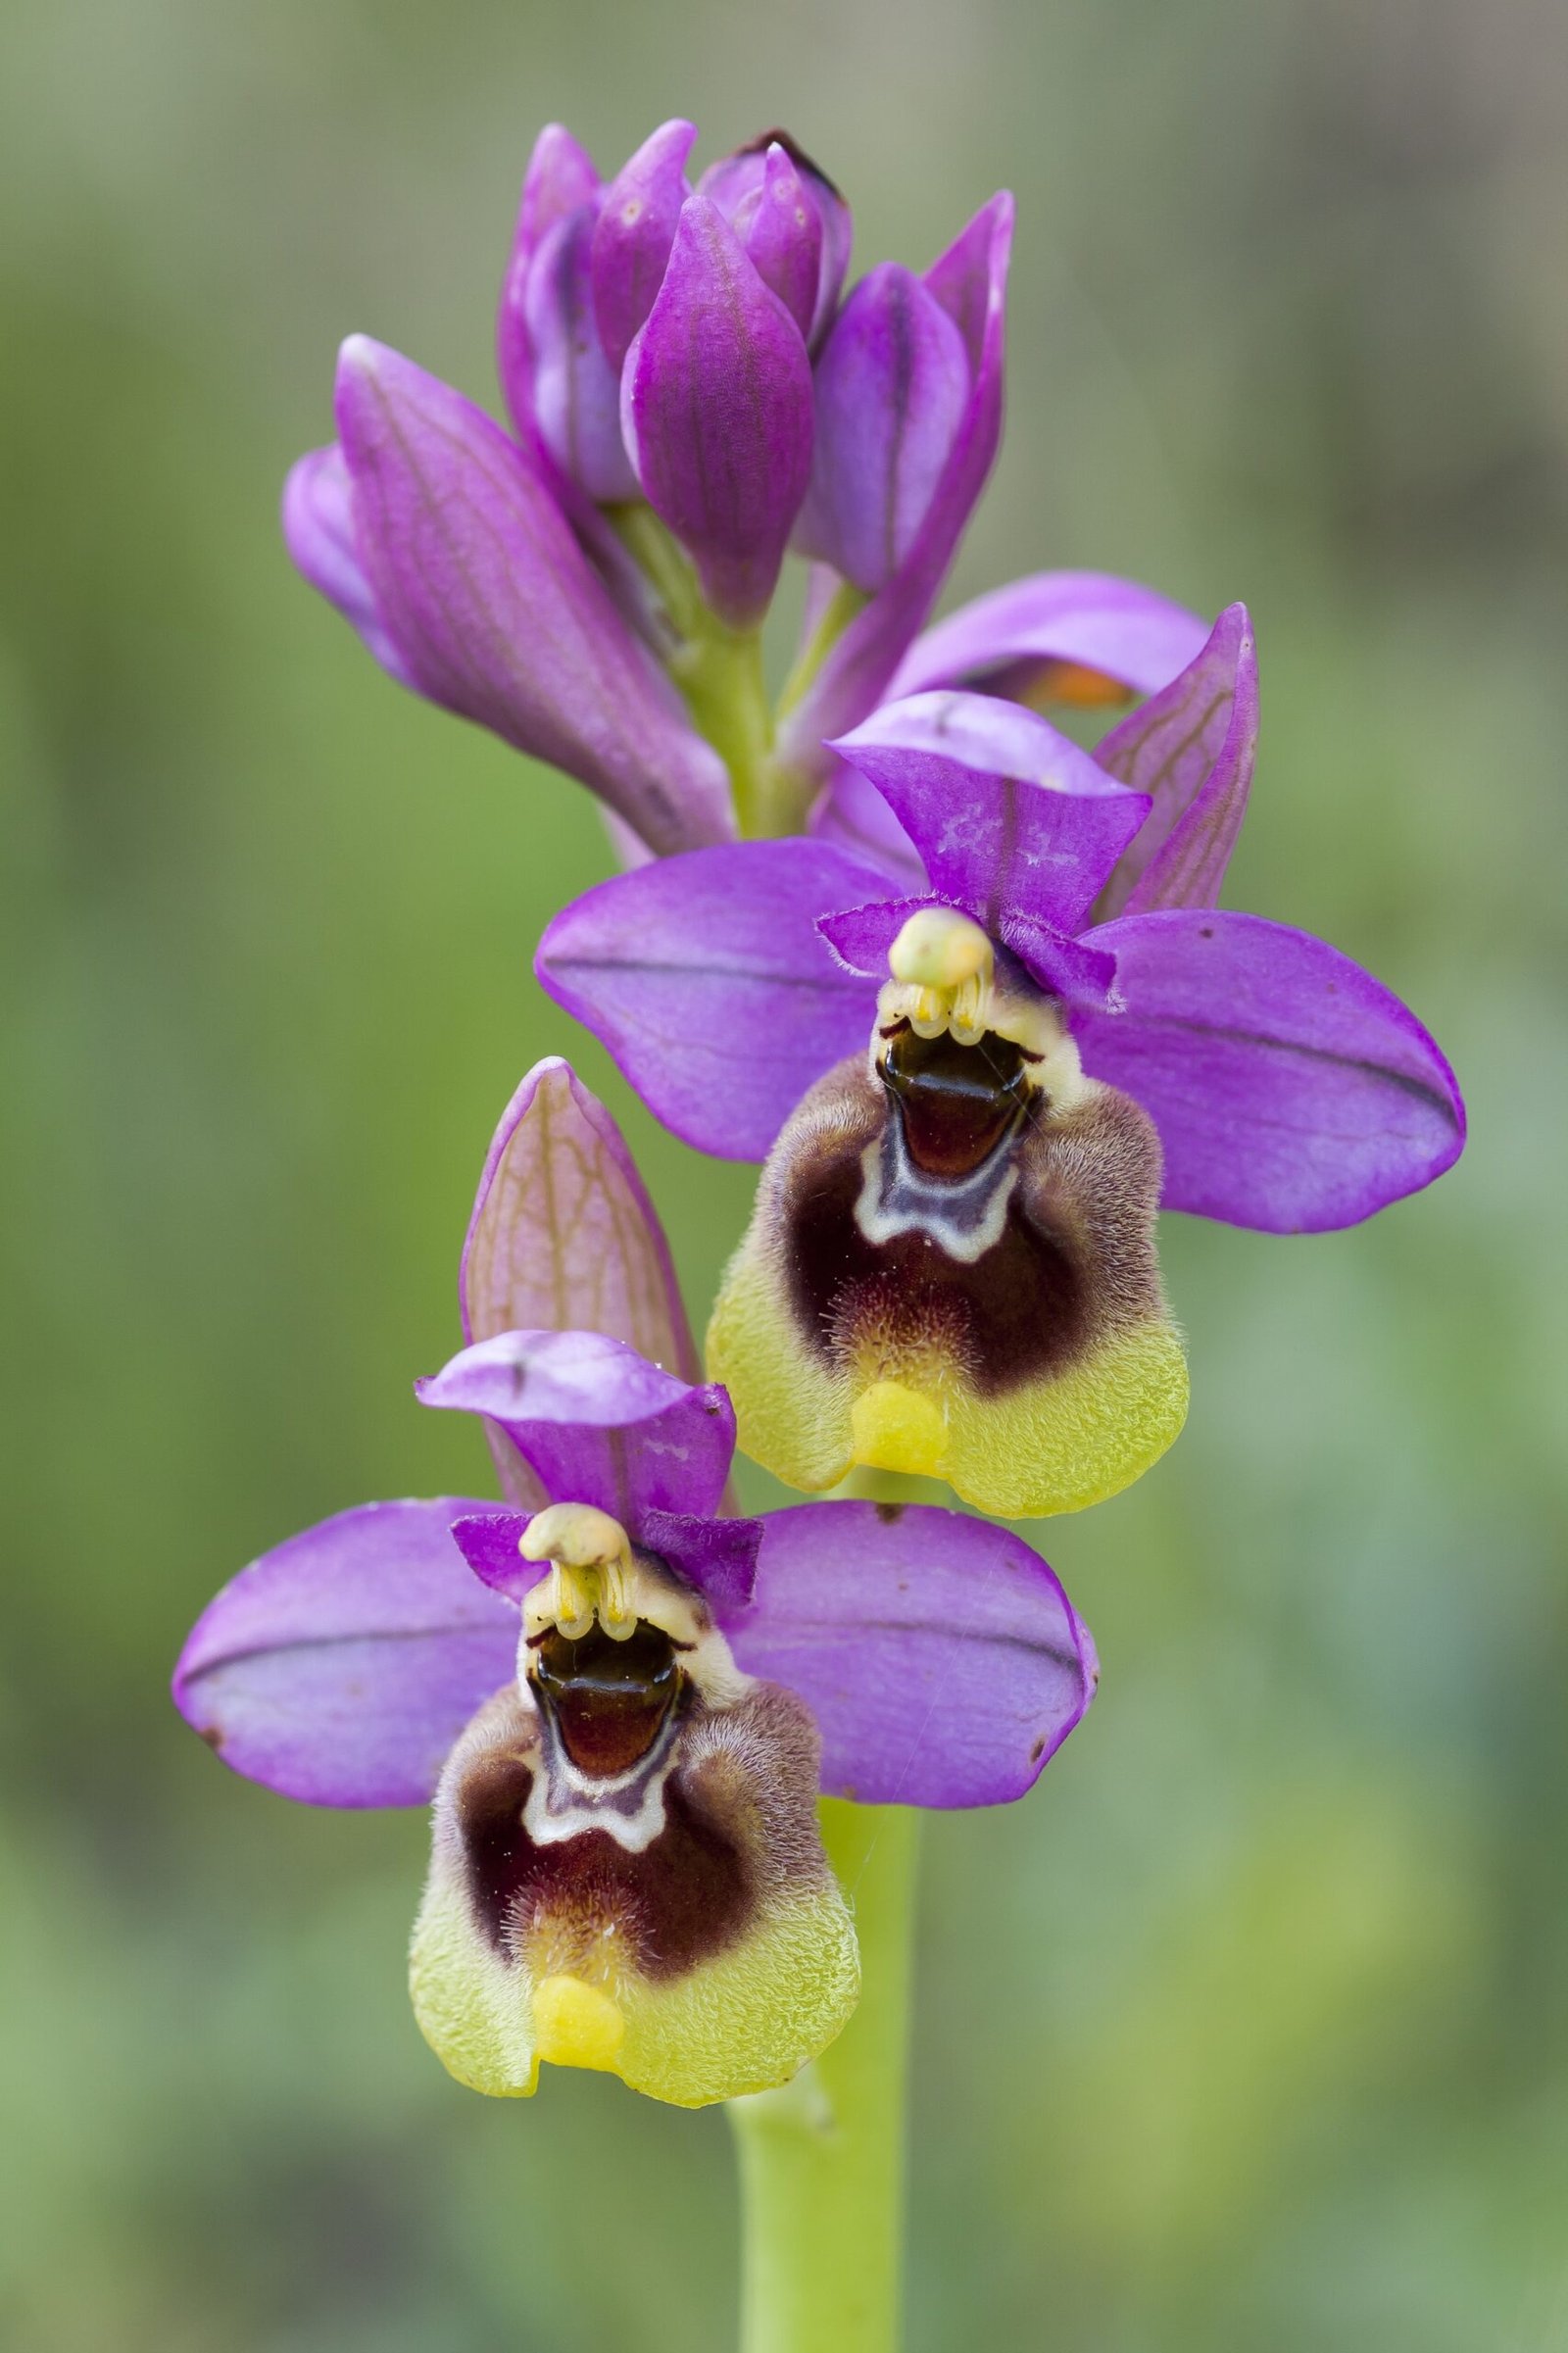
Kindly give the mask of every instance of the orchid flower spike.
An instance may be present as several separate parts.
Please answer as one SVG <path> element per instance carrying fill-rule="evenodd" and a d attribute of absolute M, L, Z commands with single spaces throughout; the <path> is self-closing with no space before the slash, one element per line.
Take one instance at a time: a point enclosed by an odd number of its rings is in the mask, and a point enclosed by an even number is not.
<path fill-rule="evenodd" d="M 1256 727 L 1255 656 L 1244 610 L 1225 613 L 1195 661 L 1089 756 L 1036 715 L 989 696 L 931 691 L 886 707 L 833 748 L 881 802 L 894 838 L 851 853 L 827 839 L 746 844 L 697 854 L 599 885 L 548 926 L 536 964 L 544 986 L 605 1042 L 655 1113 L 701 1151 L 766 1161 L 751 1227 L 725 1280 L 709 1337 L 710 1369 L 730 1388 L 747 1452 L 808 1492 L 831 1485 L 855 1461 L 941 1475 L 981 1508 L 1014 1516 L 1080 1508 L 1137 1478 L 1180 1429 L 1187 1378 L 1154 1261 L 1154 1211 L 1161 1204 L 1277 1232 L 1350 1224 L 1436 1178 L 1463 1148 L 1463 1107 L 1450 1070 L 1429 1034 L 1389 991 L 1331 947 L 1298 931 L 1214 906 L 1250 790 Z"/>
<path fill-rule="evenodd" d="M 1084 1712 L 1096 1687 L 1094 1647 L 1048 1565 L 1013 1536 L 943 1510 L 837 1501 L 741 1519 L 723 1511 L 735 1428 L 725 1394 L 652 1362 L 616 1333 L 511 1324 L 548 1298 L 566 1318 L 594 1303 L 611 1323 L 659 1336 L 678 1365 L 691 1348 L 662 1236 L 614 1124 L 562 1061 L 532 1071 L 508 1109 L 484 1168 L 460 1276 L 466 1348 L 418 1392 L 426 1405 L 475 1412 L 487 1423 L 512 1508 L 461 1497 L 372 1504 L 346 1511 L 263 1555 L 220 1593 L 193 1630 L 174 1676 L 177 1705 L 231 1768 L 298 1800 L 344 1807 L 434 1803 L 433 1859 L 414 1939 L 410 1978 L 418 2025 L 454 2076 L 486 2093 L 528 2094 L 542 2062 L 608 2071 L 659 2099 L 694 2106 L 787 2082 L 846 2022 L 859 1987 L 854 1923 L 823 1854 L 814 1812 L 818 1789 L 870 1802 L 963 1807 L 1021 1795 Z"/>

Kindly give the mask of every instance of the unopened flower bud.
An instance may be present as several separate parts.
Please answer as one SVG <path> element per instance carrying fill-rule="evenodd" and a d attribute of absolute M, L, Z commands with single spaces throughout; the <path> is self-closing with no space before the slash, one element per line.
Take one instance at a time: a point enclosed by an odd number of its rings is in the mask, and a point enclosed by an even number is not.
<path fill-rule="evenodd" d="M 880 265 L 854 288 L 815 365 L 815 434 L 812 482 L 796 530 L 797 545 L 831 564 L 858 588 L 874 594 L 897 572 L 926 518 L 965 413 L 972 375 L 962 336 L 953 318 L 919 278 L 896 264 Z"/>
<path fill-rule="evenodd" d="M 810 470 L 812 405 L 810 368 L 801 331 L 787 307 L 763 280 L 722 216 L 705 197 L 686 202 L 658 297 L 627 357 L 621 387 L 623 434 L 645 497 L 693 557 L 706 597 L 725 621 L 737 629 L 754 627 L 767 608 Z"/>
<path fill-rule="evenodd" d="M 785 131 L 773 129 L 709 169 L 699 181 L 699 192 L 709 198 L 731 224 L 764 278 L 787 302 L 813 351 L 833 320 L 847 269 L 853 236 L 853 221 L 849 206 L 823 172 Z M 767 221 L 768 198 L 781 207 L 796 200 L 780 167 L 781 161 L 790 167 L 796 187 L 814 217 L 816 232 L 784 220 Z M 814 255 L 809 301 L 803 316 L 779 279 L 787 267 L 792 282 L 806 276 L 806 253 Z M 785 266 L 780 249 L 790 247 L 791 261 Z"/>
<path fill-rule="evenodd" d="M 694 124 L 678 119 L 665 123 L 645 141 L 607 189 L 591 245 L 592 295 L 600 339 L 611 368 L 618 372 L 631 343 L 652 309 L 665 271 L 682 207 L 690 192 L 683 168 L 697 134 Z"/>

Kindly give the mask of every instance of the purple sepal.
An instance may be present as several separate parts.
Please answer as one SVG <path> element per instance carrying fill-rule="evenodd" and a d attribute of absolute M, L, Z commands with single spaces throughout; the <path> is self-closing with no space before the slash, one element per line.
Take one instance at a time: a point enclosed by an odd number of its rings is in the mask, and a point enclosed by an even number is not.
<path fill-rule="evenodd" d="M 423 1804 L 432 1796 L 444 1758 L 473 1712 L 515 1672 L 516 1615 L 470 1578 L 450 1533 L 453 1520 L 486 1508 L 469 1498 L 374 1503 L 340 1513 L 265 1553 L 228 1584 L 204 1612 L 184 1645 L 173 1679 L 173 1697 L 181 1713 L 232 1770 L 305 1803 L 354 1808 Z"/>
<path fill-rule="evenodd" d="M 806 828 L 810 835 L 876 864 L 886 880 L 911 888 L 924 881 L 924 867 L 917 852 L 883 797 L 867 777 L 835 756 L 828 781 L 813 806 Z"/>
<path fill-rule="evenodd" d="M 808 335 L 814 316 L 822 254 L 822 220 L 785 147 L 774 142 L 764 156 L 762 176 L 730 218 L 730 223 L 761 279 L 784 304 L 804 335 Z"/>
<path fill-rule="evenodd" d="M 1012 198 L 1003 192 L 984 208 L 925 275 L 924 285 L 959 329 L 972 376 L 968 402 L 926 515 L 900 568 L 838 639 L 780 733 L 780 754 L 809 775 L 827 774 L 823 741 L 844 734 L 877 706 L 912 635 L 926 619 L 996 454 L 1001 432 L 1005 285 L 1013 219 Z"/>
<path fill-rule="evenodd" d="M 540 132 L 524 177 L 511 254 L 503 285 L 497 322 L 497 368 L 503 392 L 520 434 L 527 434 L 534 414 L 533 356 L 525 314 L 527 283 L 533 258 L 545 236 L 557 223 L 596 198 L 600 182 L 590 156 L 562 124 L 552 123 Z"/>
<path fill-rule="evenodd" d="M 751 1599 L 764 1524 L 761 1520 L 715 1519 L 650 1508 L 628 1532 L 640 1546 L 662 1557 L 719 1611 L 741 1608 Z M 451 1533 L 468 1565 L 485 1585 L 518 1603 L 548 1570 L 548 1563 L 524 1561 L 517 1546 L 532 1515 L 524 1512 L 491 1513 L 456 1520 Z"/>
<path fill-rule="evenodd" d="M 1431 1037 L 1394 994 L 1328 944 L 1259 917 L 1217 909 L 1173 909 L 1119 918 L 1086 936 L 1114 952 L 1122 1013 L 1079 1016 L 1073 1023 L 1086 1070 L 1134 1096 L 1158 1125 L 1165 1157 L 1163 1205 L 1268 1231 L 1318 1231 L 1349 1225 L 1435 1179 L 1459 1156 L 1465 1132 L 1463 1104 L 1451 1070 Z"/>
<path fill-rule="evenodd" d="M 635 499 L 638 486 L 621 436 L 618 374 L 606 358 L 595 328 L 589 274 L 589 251 L 595 232 L 595 206 L 585 205 L 551 227 L 532 262 L 525 296 L 525 319 L 533 363 L 533 396 L 536 426 L 555 463 L 598 504 L 607 505 Z"/>
<path fill-rule="evenodd" d="M 1023 577 L 965 605 L 918 637 L 902 660 L 887 692 L 890 700 L 937 687 L 980 683 L 1026 666 L 1067 662 L 1097 671 L 1147 695 L 1165 686 L 1201 653 L 1209 628 L 1201 618 L 1139 583 L 1095 572 L 1052 571 Z"/>
<path fill-rule="evenodd" d="M 459 1297 L 464 1338 L 472 1342 L 514 1330 L 561 1328 L 592 1330 L 636 1348 L 642 1356 L 696 1383 L 700 1369 L 663 1231 L 612 1117 L 561 1057 L 547 1057 L 530 1070 L 504 1112 L 484 1164 L 460 1264 Z M 537 1477 L 505 1430 L 489 1422 L 486 1431 L 505 1496 L 520 1509 L 537 1510 L 546 1499 Z"/>
<path fill-rule="evenodd" d="M 820 168 L 783 131 L 774 129 L 707 169 L 698 182 L 698 192 L 711 200 L 745 242 L 755 218 L 760 190 L 775 152 L 785 153 L 815 212 L 819 225 L 819 261 L 814 299 L 807 331 L 808 345 L 814 351 L 832 320 L 848 267 L 853 239 L 852 210 Z"/>
<path fill-rule="evenodd" d="M 1058 929 L 1076 930 L 1154 805 L 1146 793 L 1127 791 L 1070 740 L 1032 712 L 979 694 L 932 693 L 879 709 L 860 728 L 831 747 L 876 785 L 923 859 L 932 887 L 995 931 L 1003 908 L 1011 907 Z"/>
<path fill-rule="evenodd" d="M 1006 907 L 986 922 L 993 938 L 1014 955 L 1036 984 L 1072 1006 L 1098 1010 L 1105 1007 L 1116 979 L 1115 956 Z M 951 899 L 926 894 L 897 901 L 866 904 L 819 918 L 817 929 L 846 971 L 880 982 L 888 977 L 889 951 L 908 917 L 926 906 L 955 904 Z"/>
<path fill-rule="evenodd" d="M 826 563 L 863 591 L 871 595 L 885 586 L 907 558 L 930 510 L 962 422 L 970 389 L 969 360 L 957 324 L 919 278 L 898 265 L 885 262 L 859 282 L 844 306 L 815 364 L 815 448 L 810 485 L 796 527 L 795 545 Z"/>
<path fill-rule="evenodd" d="M 823 1790 L 866 1802 L 954 1808 L 1002 1802 L 1023 1794 L 1087 1709 L 1098 1674 L 1093 1643 L 1050 1567 L 1017 1537 L 978 1519 L 927 1506 L 845 1501 L 805 1504 L 766 1515 L 751 1608 L 718 1612 L 739 1666 L 795 1690 L 812 1709 L 823 1738 Z"/>
<path fill-rule="evenodd" d="M 498 1334 L 460 1352 L 436 1375 L 415 1384 L 418 1399 L 428 1406 L 474 1412 L 501 1426 L 556 1500 L 593 1503 L 629 1527 L 647 1510 L 713 1512 L 723 1493 L 736 1441 L 733 1410 L 721 1387 L 694 1387 L 643 1359 L 634 1349 L 593 1332 L 530 1330 Z"/>
<path fill-rule="evenodd" d="M 694 124 L 676 118 L 656 128 L 605 191 L 592 245 L 592 297 L 599 338 L 612 368 L 619 373 L 632 341 L 649 317 L 665 271 L 682 207 L 690 192 L 684 167 L 697 134 Z"/>
<path fill-rule="evenodd" d="M 547 992 L 605 1044 L 638 1094 L 659 1118 L 694 1148 L 719 1157 L 760 1160 L 803 1094 L 830 1065 L 866 1046 L 875 1014 L 876 988 L 837 967 L 815 932 L 824 910 L 861 902 L 883 888 L 877 870 L 825 843 L 797 839 L 738 844 L 657 862 L 601 883 L 555 917 L 541 939 L 534 969 Z"/>
<path fill-rule="evenodd" d="M 1094 755 L 1100 765 L 1132 787 L 1146 787 L 1152 797 L 1152 814 L 1118 863 L 1098 911 L 1103 919 L 1166 907 L 1214 906 L 1245 815 L 1259 730 L 1255 646 L 1246 607 L 1237 603 L 1221 613 L 1201 653 L 1183 672 L 1102 740 Z"/>
<path fill-rule="evenodd" d="M 304 455 L 291 468 L 285 482 L 282 503 L 282 531 L 289 555 L 301 575 L 343 614 L 383 668 L 401 684 L 415 689 L 416 683 L 385 625 L 358 554 L 352 509 L 352 487 L 341 448 L 335 443 Z"/>
<path fill-rule="evenodd" d="M 603 1334 L 692 1385 L 701 1381 L 700 1365 L 663 1230 L 615 1120 L 564 1059 L 551 1055 L 532 1066 L 506 1108 L 489 1148 L 464 1245 L 458 1284 L 465 1341 L 480 1341 L 508 1331 L 564 1327 Z"/>
<path fill-rule="evenodd" d="M 470 402 L 384 346 L 352 336 L 343 348 L 336 396 L 342 447 L 353 487 L 354 543 L 378 614 L 413 685 L 435 701 L 493 729 L 520 750 L 564 767 L 597 792 L 656 849 L 667 852 L 723 837 L 733 825 L 723 763 L 678 713 L 673 691 L 630 634 L 533 462 Z"/>
<path fill-rule="evenodd" d="M 786 307 L 764 283 L 720 214 L 706 198 L 694 196 L 684 204 L 659 296 L 627 356 L 622 377 L 622 432 L 645 496 L 691 554 L 709 604 L 734 628 L 759 622 L 770 600 L 790 531 L 810 476 L 812 420 L 811 374 L 804 338 Z"/>

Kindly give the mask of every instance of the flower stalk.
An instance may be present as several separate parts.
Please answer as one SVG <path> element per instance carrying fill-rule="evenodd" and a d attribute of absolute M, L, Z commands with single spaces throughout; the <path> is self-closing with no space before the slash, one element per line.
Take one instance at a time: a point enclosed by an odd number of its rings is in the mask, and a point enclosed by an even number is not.
<path fill-rule="evenodd" d="M 904 1806 L 870 1807 L 825 1798 L 819 1807 L 825 1848 L 854 1912 L 861 1958 L 863 2000 L 844 2032 L 793 2084 L 729 2104 L 739 2159 L 743 2212 L 741 2353 L 897 2353 L 902 2279 L 906 2092 L 919 1813 Z"/>
<path fill-rule="evenodd" d="M 770 762 L 773 722 L 764 677 L 760 635 L 758 630 L 734 631 L 705 609 L 699 627 L 672 659 L 671 671 L 696 726 L 723 760 L 730 777 L 739 833 L 752 839 L 797 831 L 805 813 L 792 795 L 779 795 Z"/>

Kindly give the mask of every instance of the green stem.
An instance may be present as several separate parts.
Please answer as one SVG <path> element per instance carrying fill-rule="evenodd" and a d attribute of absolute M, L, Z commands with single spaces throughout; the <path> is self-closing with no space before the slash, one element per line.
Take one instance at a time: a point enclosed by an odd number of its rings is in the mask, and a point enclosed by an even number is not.
<path fill-rule="evenodd" d="M 722 757 L 730 773 L 740 832 L 749 837 L 783 829 L 769 824 L 769 755 L 772 738 L 772 718 L 765 686 L 760 632 L 732 632 L 707 613 L 698 634 L 689 638 L 671 660 L 671 671 L 698 727 Z"/>
<path fill-rule="evenodd" d="M 869 601 L 865 593 L 847 580 L 841 582 L 825 607 L 810 639 L 804 648 L 780 695 L 777 710 L 779 719 L 786 717 L 804 699 L 834 644 Z"/>
<path fill-rule="evenodd" d="M 905 2102 L 918 1812 L 827 1799 L 820 1803 L 824 1844 L 854 1908 L 862 1965 L 861 2003 L 837 2040 L 792 2085 L 730 2104 L 739 2157 L 744 2221 L 741 2353 L 897 2353 L 902 2262 Z"/>

